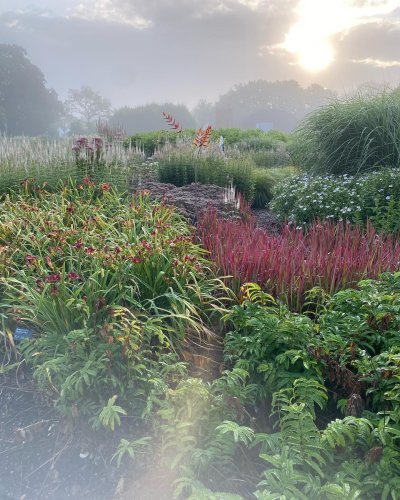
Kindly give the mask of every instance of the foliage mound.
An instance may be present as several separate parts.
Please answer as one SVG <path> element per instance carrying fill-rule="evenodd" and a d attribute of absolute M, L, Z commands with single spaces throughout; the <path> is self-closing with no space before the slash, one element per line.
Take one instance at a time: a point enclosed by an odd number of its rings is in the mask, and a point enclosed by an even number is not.
<path fill-rule="evenodd" d="M 159 178 L 160 182 L 173 184 L 177 186 L 181 186 L 195 182 L 206 184 L 213 184 L 223 187 L 227 187 L 232 184 L 239 192 L 243 194 L 247 201 L 252 202 L 255 194 L 255 183 L 252 175 L 255 165 L 251 160 L 242 160 L 234 158 L 228 160 L 221 155 L 205 155 L 198 156 L 194 153 L 181 151 L 170 154 L 159 158 Z"/>
<path fill-rule="evenodd" d="M 336 225 L 330 221 L 312 223 L 307 231 L 287 224 L 280 235 L 271 235 L 257 228 L 254 219 L 233 221 L 220 218 L 214 209 L 210 208 L 201 217 L 198 224 L 198 234 L 220 274 L 231 277 L 231 284 L 236 291 L 241 284 L 249 281 L 259 283 L 272 295 L 285 301 L 298 311 L 303 304 L 305 292 L 316 286 L 320 286 L 329 293 L 353 286 L 361 279 L 378 277 L 381 272 L 398 269 L 400 261 L 400 243 L 391 236 L 380 236 L 369 223 L 365 232 L 358 226 L 343 223 Z"/>
<path fill-rule="evenodd" d="M 273 198 L 269 205 L 278 215 L 282 219 L 300 225 L 308 223 L 318 219 L 327 219 L 336 221 L 347 220 L 365 225 L 368 221 L 373 224 L 376 230 L 388 233 L 398 233 L 400 229 L 400 169 L 383 169 L 379 171 L 353 177 L 346 175 L 340 176 L 298 175 L 288 177 L 275 185 Z"/>
<path fill-rule="evenodd" d="M 224 144 L 228 147 L 235 147 L 242 151 L 255 153 L 270 153 L 280 148 L 280 152 L 282 157 L 286 155 L 287 148 L 285 147 L 289 140 L 289 135 L 275 130 L 264 132 L 258 129 L 254 129 L 242 130 L 238 128 L 222 128 L 218 129 L 212 129 L 211 141 L 217 144 L 221 135 L 224 139 Z M 181 140 L 191 142 L 196 134 L 196 130 L 185 128 L 182 134 L 178 134 L 174 131 L 169 131 L 161 130 L 149 132 L 138 132 L 130 136 L 125 142 L 126 145 L 142 148 L 147 156 L 151 156 L 167 144 L 175 145 Z"/>
<path fill-rule="evenodd" d="M 358 289 L 339 292 L 331 297 L 318 288 L 311 291 L 308 297 L 308 315 L 297 315 L 252 284 L 245 285 L 243 303 L 234 307 L 225 318 L 229 330 L 226 336 L 224 350 L 225 371 L 220 378 L 210 383 L 191 378 L 179 382 L 160 403 L 158 414 L 161 420 L 162 454 L 166 464 L 177 471 L 176 498 L 237 500 L 248 498 L 269 499 L 297 499 L 320 498 L 325 500 L 397 498 L 400 492 L 399 347 L 400 273 L 383 275 L 380 281 L 360 281 Z"/>
<path fill-rule="evenodd" d="M 384 166 L 395 167 L 400 166 L 400 96 L 398 91 L 385 90 L 381 92 L 367 92 L 335 100 L 314 112 L 305 119 L 295 134 L 292 155 L 295 164 L 313 172 L 335 174 L 355 174 Z"/>

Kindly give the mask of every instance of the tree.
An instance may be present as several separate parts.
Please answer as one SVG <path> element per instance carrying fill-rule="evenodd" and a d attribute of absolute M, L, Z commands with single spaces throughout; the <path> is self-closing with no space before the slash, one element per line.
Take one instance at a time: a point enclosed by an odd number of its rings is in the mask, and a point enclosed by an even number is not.
<path fill-rule="evenodd" d="M 104 98 L 97 92 L 88 86 L 84 86 L 79 89 L 69 89 L 68 93 L 68 97 L 65 103 L 65 107 L 68 113 L 74 118 L 76 118 L 84 122 L 84 127 L 87 129 L 91 129 L 95 121 L 108 118 L 111 113 L 111 103 L 108 99 Z M 76 120 L 70 120 L 76 124 Z"/>
<path fill-rule="evenodd" d="M 110 120 L 111 124 L 122 126 L 129 134 L 159 130 L 165 128 L 165 122 L 162 115 L 163 111 L 170 113 L 182 126 L 184 129 L 191 128 L 196 128 L 196 122 L 186 106 L 169 103 L 161 104 L 154 103 L 140 106 L 134 108 L 126 107 L 121 108 L 116 111 Z"/>
<path fill-rule="evenodd" d="M 196 121 L 197 127 L 200 128 L 200 127 L 204 128 L 209 125 L 214 125 L 215 119 L 215 106 L 213 103 L 209 102 L 202 98 L 193 109 L 192 114 Z"/>
<path fill-rule="evenodd" d="M 62 106 L 54 90 L 46 88 L 46 81 L 41 70 L 30 62 L 24 49 L 16 45 L 0 44 L 0 133 L 11 135 L 39 135 L 54 132 L 56 123 L 63 111 Z"/>
<path fill-rule="evenodd" d="M 304 89 L 294 80 L 273 82 L 262 80 L 258 80 L 234 86 L 230 91 L 220 97 L 216 104 L 217 126 L 223 126 L 247 128 L 254 128 L 258 122 L 270 122 L 274 127 L 284 131 L 290 131 L 308 113 L 329 100 L 334 95 L 331 91 L 316 84 Z"/>

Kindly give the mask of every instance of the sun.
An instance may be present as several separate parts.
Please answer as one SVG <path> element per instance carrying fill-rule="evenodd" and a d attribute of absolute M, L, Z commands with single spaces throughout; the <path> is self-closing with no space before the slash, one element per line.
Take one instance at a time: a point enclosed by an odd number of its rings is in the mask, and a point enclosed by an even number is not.
<path fill-rule="evenodd" d="M 310 72 L 316 72 L 321 71 L 328 67 L 334 60 L 334 51 L 327 36 L 319 29 L 308 30 L 303 26 L 295 26 L 287 35 L 284 44 L 284 48 L 296 56 L 297 63 Z"/>
<path fill-rule="evenodd" d="M 334 60 L 334 52 L 331 46 L 327 44 L 323 43 L 319 43 L 303 47 L 303 48 L 298 54 L 298 63 L 305 69 L 311 72 L 316 72 L 321 71 L 328 67 Z"/>
<path fill-rule="evenodd" d="M 346 17 L 348 6 L 345 0 L 301 0 L 298 4 L 296 10 L 297 20 L 290 28 L 281 47 L 296 56 L 297 63 L 310 72 L 314 72 L 321 71 L 328 67 L 334 60 L 334 51 L 331 41 L 331 36 L 343 28 L 343 21 Z"/>
<path fill-rule="evenodd" d="M 294 55 L 296 64 L 311 72 L 317 72 L 325 69 L 335 61 L 335 52 L 333 46 L 334 37 L 359 24 L 389 13 L 399 7 L 399 0 L 377 0 L 366 2 L 357 2 L 353 0 L 298 0 L 294 11 L 296 19 L 286 34 L 283 42 L 273 47 L 284 50 Z"/>

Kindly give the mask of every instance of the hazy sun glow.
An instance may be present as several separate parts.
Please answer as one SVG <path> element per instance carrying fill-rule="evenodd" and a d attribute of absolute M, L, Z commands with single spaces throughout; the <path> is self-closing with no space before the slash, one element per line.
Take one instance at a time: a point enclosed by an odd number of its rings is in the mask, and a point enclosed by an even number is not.
<path fill-rule="evenodd" d="M 366 1 L 362 7 L 359 2 L 357 7 L 355 0 L 300 0 L 296 8 L 297 20 L 291 27 L 285 37 L 284 42 L 276 47 L 283 49 L 296 56 L 296 62 L 309 71 L 317 72 L 326 68 L 334 61 L 335 55 L 332 40 L 333 35 L 343 32 L 374 17 L 389 13 L 399 6 L 398 0 Z"/>

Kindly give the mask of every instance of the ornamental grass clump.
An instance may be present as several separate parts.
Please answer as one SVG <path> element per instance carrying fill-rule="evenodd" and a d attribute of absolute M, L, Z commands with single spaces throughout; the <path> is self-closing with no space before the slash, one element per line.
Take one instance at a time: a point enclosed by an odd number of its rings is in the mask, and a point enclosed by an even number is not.
<path fill-rule="evenodd" d="M 398 269 L 400 264 L 400 242 L 391 236 L 379 235 L 369 223 L 364 231 L 359 227 L 344 223 L 335 224 L 329 221 L 312 223 L 307 230 L 287 224 L 280 235 L 268 234 L 256 227 L 255 219 L 250 218 L 244 221 L 225 220 L 219 217 L 214 209 L 209 209 L 200 218 L 198 226 L 198 234 L 216 267 L 221 275 L 230 276 L 230 284 L 238 293 L 241 285 L 247 282 L 254 282 L 259 284 L 270 294 L 284 301 L 295 310 L 301 310 L 306 292 L 317 286 L 332 294 L 339 290 L 355 286 L 359 280 L 367 278 L 376 278 L 383 272 Z"/>
<path fill-rule="evenodd" d="M 353 174 L 360 173 L 385 166 L 394 167 L 400 167 L 400 94 L 398 90 L 387 89 L 383 91 L 370 91 L 343 98 L 338 98 L 309 115 L 301 124 L 295 134 L 291 153 L 295 164 L 309 171 L 316 173 L 343 174 Z"/>
<path fill-rule="evenodd" d="M 53 140 L 47 138 L 7 137 L 0 137 L 0 194 L 17 189 L 27 179 L 33 179 L 36 184 L 46 184 L 47 189 L 55 189 L 61 181 L 66 181 L 70 178 L 81 181 L 86 175 L 98 183 L 105 182 L 112 182 L 115 187 L 125 190 L 132 171 L 138 157 L 143 161 L 142 157 L 134 146 L 126 148 L 119 140 L 112 143 L 106 142 L 99 137 L 68 138 Z"/>

